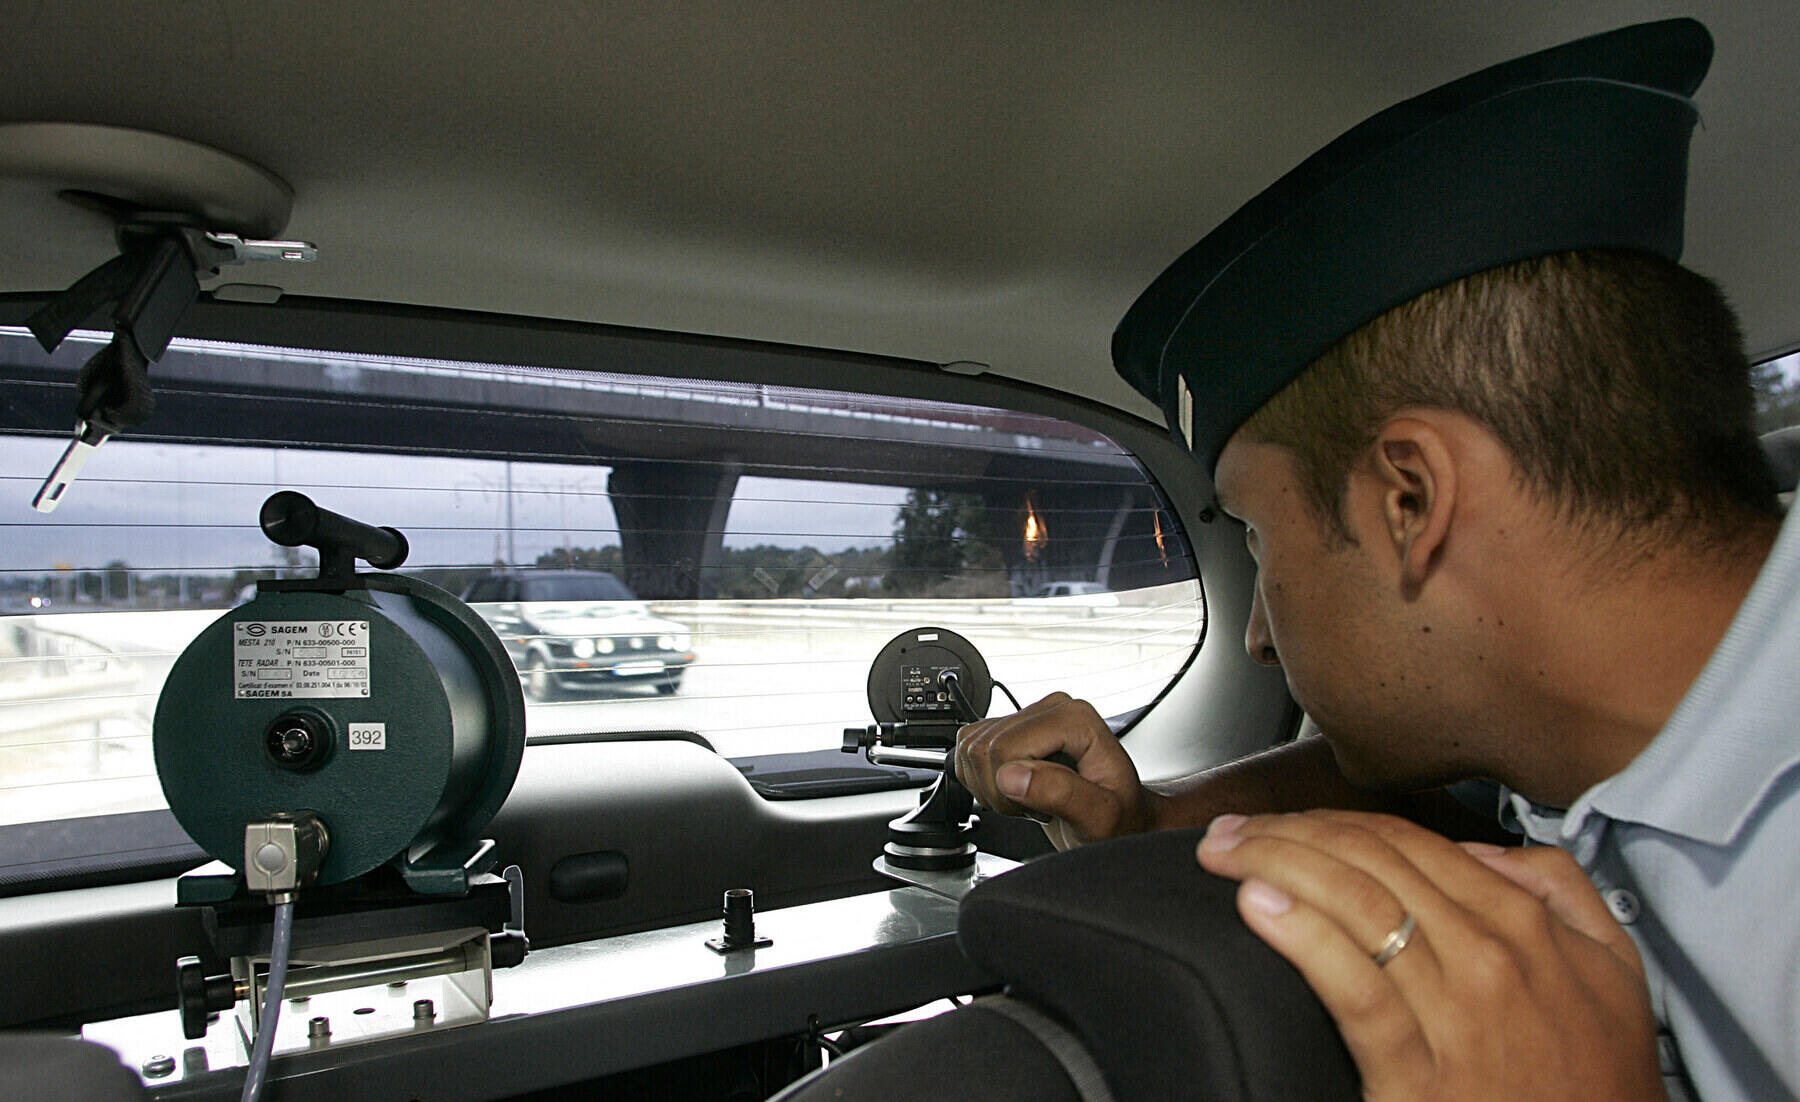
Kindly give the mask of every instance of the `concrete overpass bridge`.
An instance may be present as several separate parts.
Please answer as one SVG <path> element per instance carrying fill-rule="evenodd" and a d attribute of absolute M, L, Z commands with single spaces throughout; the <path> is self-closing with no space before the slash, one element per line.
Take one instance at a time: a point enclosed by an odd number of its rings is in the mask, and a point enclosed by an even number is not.
<path fill-rule="evenodd" d="M 689 599 L 706 595 L 706 576 L 718 563 L 727 512 L 741 477 L 760 476 L 975 494 L 985 502 L 983 541 L 999 549 L 1015 580 L 1090 579 L 1121 589 L 1191 576 L 1188 551 L 1136 461 L 1098 433 L 1055 419 L 997 410 L 745 384 L 568 370 L 523 370 L 511 366 L 178 343 L 152 370 L 157 413 L 134 437 L 179 442 L 336 449 L 609 467 L 608 490 L 619 524 L 627 581 L 645 598 Z M 71 424 L 76 373 L 97 345 L 74 338 L 48 358 L 25 337 L 0 340 L 4 395 L 0 400 L 0 432 L 65 436 Z M 1050 535 L 1029 553 L 1024 534 L 1030 517 Z"/>

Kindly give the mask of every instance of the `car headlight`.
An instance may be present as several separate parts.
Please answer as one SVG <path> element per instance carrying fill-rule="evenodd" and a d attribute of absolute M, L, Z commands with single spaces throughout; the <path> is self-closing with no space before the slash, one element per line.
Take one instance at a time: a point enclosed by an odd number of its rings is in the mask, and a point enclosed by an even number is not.
<path fill-rule="evenodd" d="M 596 645 L 594 640 L 586 638 L 580 638 L 573 641 L 572 646 L 572 651 L 575 657 L 584 659 L 590 657 L 595 653 Z"/>
<path fill-rule="evenodd" d="M 657 638 L 656 643 L 657 648 L 666 651 L 676 649 L 676 641 L 674 636 L 670 635 L 662 635 Z"/>
<path fill-rule="evenodd" d="M 609 637 L 604 637 L 593 641 L 593 644 L 601 654 L 612 654 L 616 648 L 615 641 Z"/>

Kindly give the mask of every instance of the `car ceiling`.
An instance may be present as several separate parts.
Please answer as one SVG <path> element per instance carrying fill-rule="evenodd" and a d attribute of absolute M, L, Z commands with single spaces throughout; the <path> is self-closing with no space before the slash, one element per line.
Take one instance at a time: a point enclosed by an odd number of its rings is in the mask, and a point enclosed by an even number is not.
<path fill-rule="evenodd" d="M 1460 0 L 1456 3 L 1341 2 L 679 3 L 306 2 L 6 0 L 8 78 L 0 88 L 0 122 L 61 121 L 144 128 L 218 147 L 266 167 L 295 190 L 288 235 L 318 244 L 317 263 L 230 277 L 279 284 L 293 294 L 503 312 L 824 347 L 943 363 L 962 360 L 1154 416 L 1110 371 L 1110 329 L 1149 279 L 1232 210 L 1324 142 L 1384 106 L 1490 63 L 1626 23 L 1685 14 L 1703 19 L 1718 43 L 1694 141 L 1687 263 L 1721 281 L 1743 315 L 1753 354 L 1786 351 L 1800 342 L 1788 289 L 1800 284 L 1800 227 L 1790 195 L 1800 177 L 1800 113 L 1791 109 L 1800 13 L 1789 0 L 1664 3 Z M 21 185 L 0 185 L 0 291 L 59 290 L 110 254 L 105 222 Z"/>

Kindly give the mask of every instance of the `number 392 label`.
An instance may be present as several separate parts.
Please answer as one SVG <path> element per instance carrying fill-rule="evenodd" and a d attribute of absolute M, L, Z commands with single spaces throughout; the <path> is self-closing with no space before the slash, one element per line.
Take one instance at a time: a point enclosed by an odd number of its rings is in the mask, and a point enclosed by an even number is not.
<path fill-rule="evenodd" d="M 384 721 L 374 723 L 353 723 L 348 725 L 348 748 L 353 751 L 369 750 L 384 751 L 386 734 Z"/>

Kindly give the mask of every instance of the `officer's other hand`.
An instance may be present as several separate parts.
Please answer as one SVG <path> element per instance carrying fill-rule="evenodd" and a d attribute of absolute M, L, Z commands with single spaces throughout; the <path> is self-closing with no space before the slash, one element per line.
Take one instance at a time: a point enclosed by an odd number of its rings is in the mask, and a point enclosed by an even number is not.
<path fill-rule="evenodd" d="M 958 777 L 986 808 L 1005 815 L 1028 815 L 1044 823 L 1046 832 L 1059 849 L 1148 829 L 1153 796 L 1143 788 L 1131 760 L 1092 705 L 1057 691 L 1014 714 L 971 723 L 960 730 L 954 759 Z M 1073 760 L 1074 769 L 1045 759 L 1058 752 Z"/>
<path fill-rule="evenodd" d="M 1198 848 L 1199 861 L 1208 871 L 1242 881 L 1237 905 L 1248 926 L 1300 971 L 1333 1017 L 1363 1078 L 1364 1097 L 1373 1100 L 1663 1099 L 1645 972 L 1634 946 L 1580 868 L 1567 854 L 1550 846 L 1515 849 L 1472 843 L 1461 846 L 1402 819 L 1359 812 L 1329 811 L 1290 815 L 1219 817 Z M 1404 946 L 1382 965 L 1375 959 L 1408 914 L 1416 921 Z"/>

